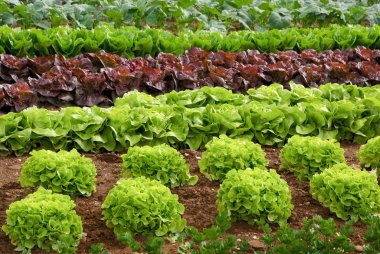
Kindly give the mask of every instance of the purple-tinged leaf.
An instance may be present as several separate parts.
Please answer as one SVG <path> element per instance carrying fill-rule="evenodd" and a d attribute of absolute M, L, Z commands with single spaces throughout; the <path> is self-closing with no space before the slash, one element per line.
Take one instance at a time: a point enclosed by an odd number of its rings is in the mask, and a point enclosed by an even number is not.
<path fill-rule="evenodd" d="M 30 89 L 29 85 L 25 82 L 18 82 L 18 83 L 11 85 L 6 88 L 6 92 L 8 96 L 12 99 L 12 103 L 16 111 L 20 111 L 26 108 L 30 107 L 34 105 L 37 105 L 39 100 L 37 95 L 32 91 Z"/>

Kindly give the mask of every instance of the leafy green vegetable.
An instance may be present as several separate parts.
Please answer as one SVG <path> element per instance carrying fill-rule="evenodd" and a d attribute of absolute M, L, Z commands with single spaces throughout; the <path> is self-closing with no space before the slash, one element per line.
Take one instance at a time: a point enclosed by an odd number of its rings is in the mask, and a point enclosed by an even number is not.
<path fill-rule="evenodd" d="M 161 250 L 165 243 L 164 239 L 161 237 L 148 237 L 144 243 L 143 248 L 147 253 L 154 254 L 160 254 L 162 253 Z"/>
<path fill-rule="evenodd" d="M 268 246 L 266 253 L 270 254 L 275 253 L 291 254 L 294 253 L 306 254 L 328 253 L 335 254 L 351 252 L 355 250 L 354 246 L 350 242 L 349 237 L 353 235 L 352 227 L 353 221 L 347 222 L 336 234 L 336 225 L 332 217 L 326 220 L 318 215 L 314 215 L 312 219 L 303 219 L 303 228 L 300 230 L 293 229 L 286 225 L 276 231 L 275 235 L 265 235 L 263 238 L 265 245 Z"/>
<path fill-rule="evenodd" d="M 159 181 L 163 184 L 171 188 L 183 185 L 187 183 L 192 185 L 196 184 L 198 177 L 196 176 L 190 176 L 189 170 L 189 166 L 181 154 L 176 149 L 172 148 L 166 144 L 163 144 L 155 146 L 132 147 L 128 149 L 128 153 L 122 156 L 123 161 L 122 165 L 123 175 L 128 178 L 142 176 Z"/>
<path fill-rule="evenodd" d="M 211 180 L 224 180 L 226 174 L 232 169 L 241 170 L 245 170 L 246 168 L 265 167 L 269 162 L 265 159 L 265 155 L 260 146 L 246 139 L 232 139 L 223 134 L 219 138 L 214 137 L 210 142 L 206 144 L 206 149 L 198 163 L 201 172 L 207 176 Z"/>
<path fill-rule="evenodd" d="M 96 244 L 92 244 L 89 249 L 89 254 L 110 254 L 110 252 L 108 252 L 105 248 L 103 243 L 98 243 Z"/>
<path fill-rule="evenodd" d="M 241 250 L 236 253 L 248 253 L 248 251 L 253 251 L 246 240 L 238 241 L 235 236 L 231 235 L 227 235 L 226 232 L 231 226 L 230 219 L 227 212 L 221 212 L 215 219 L 215 224 L 210 227 L 205 228 L 200 232 L 194 227 L 186 227 L 185 231 L 181 238 L 182 238 L 182 244 L 178 248 L 178 252 L 182 254 L 192 253 L 193 254 L 210 254 L 215 253 L 222 254 L 235 253 L 234 250 Z"/>
<path fill-rule="evenodd" d="M 366 244 L 364 251 L 365 254 L 376 254 L 380 252 L 380 243 L 379 239 L 380 235 L 380 219 L 379 215 L 373 215 L 375 216 L 370 216 L 368 220 L 366 222 L 368 225 L 367 231 L 364 235 L 364 237 Z"/>
<path fill-rule="evenodd" d="M 359 151 L 357 155 L 360 161 L 361 166 L 367 168 L 371 168 L 377 170 L 377 174 L 380 175 L 380 136 L 378 136 L 367 141 L 366 145 L 361 146 Z"/>
<path fill-rule="evenodd" d="M 83 231 L 81 218 L 74 212 L 75 204 L 68 196 L 60 194 L 53 194 L 52 191 L 39 188 L 36 192 L 32 193 L 22 200 L 12 203 L 7 211 L 7 222 L 2 228 L 4 232 L 8 235 L 13 244 L 17 246 L 16 251 L 21 251 L 24 253 L 30 253 L 35 246 L 47 251 L 54 251 L 58 253 L 75 253 L 77 246 L 81 240 Z"/>
<path fill-rule="evenodd" d="M 254 250 L 245 239 L 239 240 L 233 235 L 227 234 L 226 232 L 231 226 L 230 219 L 227 212 L 221 212 L 215 219 L 215 225 L 205 228 L 200 233 L 195 227 L 187 226 L 183 232 L 175 234 L 168 239 L 173 243 L 180 243 L 178 249 L 178 253 L 185 254 L 191 253 L 192 254 L 214 254 L 243 253 L 247 253 Z M 157 254 L 163 253 L 162 248 L 164 245 L 164 241 L 163 237 L 157 237 L 149 236 L 144 240 L 143 250 L 148 253 Z M 142 249 L 138 241 L 132 240 L 130 245 L 134 251 L 138 251 Z M 93 254 L 98 254 L 103 249 L 101 245 L 95 246 L 99 248 L 98 252 L 94 252 Z"/>
<path fill-rule="evenodd" d="M 126 244 L 130 244 L 135 234 L 159 236 L 180 232 L 185 228 L 186 221 L 180 217 L 184 211 L 184 206 L 178 202 L 178 196 L 171 193 L 169 188 L 166 187 L 158 181 L 154 180 L 150 180 L 144 177 L 126 179 L 119 180 L 114 188 L 110 190 L 102 206 L 102 214 L 107 226 L 113 229 L 115 234 L 119 240 Z M 138 249 L 140 246 L 133 246 Z"/>
<path fill-rule="evenodd" d="M 74 148 L 71 152 L 61 151 L 57 153 L 47 150 L 31 151 L 31 157 L 28 158 L 22 166 L 20 181 L 22 187 L 30 187 L 41 186 L 56 193 L 61 193 L 71 195 L 79 195 L 89 196 L 96 191 L 96 170 L 95 166 L 91 160 L 80 155 Z"/>
<path fill-rule="evenodd" d="M 287 183 L 279 177 L 275 170 L 268 170 L 261 168 L 238 170 L 232 170 L 227 173 L 226 178 L 221 185 L 217 195 L 218 212 L 226 211 L 230 214 L 232 221 L 240 220 L 244 220 L 251 224 L 256 224 L 262 227 L 267 227 L 269 223 L 277 223 L 281 224 L 285 223 L 290 216 L 293 208 L 291 201 L 291 194 Z"/>
<path fill-rule="evenodd" d="M 86 108 L 68 107 L 57 111 L 35 108 L 29 108 L 18 113 L 10 113 L 0 117 L 0 155 L 16 154 L 21 155 L 38 148 L 53 150 L 68 150 L 74 148 L 83 151 L 116 151 L 123 152 L 132 146 L 167 144 L 177 147 L 203 148 L 213 138 L 224 134 L 231 138 L 244 138 L 263 145 L 272 145 L 283 146 L 287 139 L 295 135 L 310 136 L 318 136 L 323 139 L 348 140 L 358 143 L 364 143 L 369 139 L 380 135 L 380 86 L 366 87 L 348 86 L 342 85 L 345 89 L 337 90 L 334 84 L 326 84 L 323 90 L 306 88 L 299 85 L 292 85 L 290 91 L 280 90 L 278 86 L 271 86 L 256 93 L 250 90 L 248 96 L 230 94 L 227 90 L 212 88 L 201 90 L 179 92 L 180 96 L 176 97 L 174 93 L 167 96 L 153 97 L 141 96 L 136 92 L 126 95 L 126 100 L 120 102 L 118 106 L 106 109 L 97 107 Z M 136 103 L 141 98 L 141 104 Z"/>
<path fill-rule="evenodd" d="M 330 209 L 333 212 L 340 218 L 347 221 L 349 218 L 359 216 L 361 219 L 370 214 L 375 214 L 380 212 L 380 187 L 378 184 L 376 176 L 369 173 L 367 171 L 355 170 L 342 163 L 324 170 L 320 173 L 313 176 L 310 181 L 310 192 L 314 198 Z"/>
<path fill-rule="evenodd" d="M 128 106 L 132 108 L 135 107 L 148 107 L 157 106 L 161 105 L 161 102 L 159 101 L 151 95 L 144 93 L 143 93 L 136 91 L 131 91 L 129 92 L 124 94 L 123 97 L 117 98 L 115 102 L 115 106 L 118 107 Z"/>
<path fill-rule="evenodd" d="M 178 105 L 183 106 L 187 108 L 196 108 L 203 107 L 209 105 L 214 105 L 229 104 L 238 106 L 243 104 L 249 102 L 248 98 L 241 94 L 234 93 L 230 90 L 220 87 L 212 87 L 204 86 L 200 88 L 195 90 L 188 90 L 176 92 L 174 91 L 167 93 L 163 95 L 160 95 L 156 98 L 161 102 L 170 105 Z M 124 98 L 116 100 L 123 100 Z"/>
<path fill-rule="evenodd" d="M 241 31 L 230 33 L 206 31 L 198 31 L 194 32 L 186 30 L 180 32 L 176 35 L 164 30 L 147 28 L 139 30 L 135 27 L 122 27 L 118 28 L 102 25 L 92 30 L 58 27 L 44 30 L 34 29 L 23 30 L 10 28 L 5 26 L 0 27 L 0 52 L 20 56 L 32 56 L 37 55 L 60 54 L 67 56 L 73 56 L 81 52 L 97 52 L 102 49 L 110 53 L 122 54 L 128 57 L 144 57 L 148 54 L 154 57 L 163 52 L 178 55 L 183 53 L 191 48 L 196 47 L 211 51 L 239 52 L 250 49 L 256 49 L 262 52 L 274 52 L 286 50 L 292 50 L 301 51 L 307 49 L 323 50 L 353 48 L 357 46 L 363 46 L 373 49 L 379 49 L 380 26 L 367 27 L 361 26 L 332 26 L 324 28 L 291 28 L 282 30 L 254 31 Z"/>
<path fill-rule="evenodd" d="M 114 134 L 115 138 L 119 143 L 121 147 L 115 149 L 120 150 L 125 149 L 138 143 L 142 145 L 153 145 L 163 143 L 171 143 L 172 140 L 185 140 L 188 132 L 188 128 L 187 123 L 183 120 L 180 107 L 162 105 L 149 108 L 139 107 L 133 108 L 129 108 L 129 106 L 117 107 L 113 107 L 108 114 L 109 123 L 108 123 Z"/>
<path fill-rule="evenodd" d="M 369 1 L 365 0 L 355 1 L 343 0 L 339 1 L 329 0 L 324 1 L 312 0 L 294 0 L 290 1 L 270 0 L 262 0 L 255 2 L 251 0 L 240 0 L 236 1 L 224 0 L 206 0 L 198 1 L 194 0 L 188 1 L 181 0 L 163 1 L 142 0 L 124 1 L 111 1 L 107 0 L 97 1 L 62 1 L 58 6 L 54 0 L 15 1 L 7 0 L 0 0 L 1 13 L 0 18 L 0 25 L 20 26 L 24 28 L 38 27 L 45 28 L 67 25 L 75 27 L 90 29 L 108 23 L 118 27 L 132 24 L 140 28 L 145 26 L 158 27 L 166 27 L 171 30 L 191 29 L 195 30 L 204 29 L 215 31 L 220 31 L 247 29 L 280 29 L 290 27 L 301 27 L 305 26 L 316 27 L 327 26 L 331 24 L 358 24 L 367 23 L 371 25 L 380 23 L 379 18 L 380 6 L 378 1 Z"/>
<path fill-rule="evenodd" d="M 65 130 L 71 130 L 66 135 L 70 136 L 71 142 L 74 143 L 66 146 L 74 146 L 76 149 L 86 151 L 92 151 L 102 149 L 109 151 L 113 151 L 115 149 L 116 143 L 111 130 L 108 128 L 104 128 L 106 124 L 106 118 L 110 110 L 96 107 L 88 108 L 67 107 L 60 110 L 61 114 L 57 114 L 63 119 L 61 121 L 57 122 L 58 128 L 62 128 Z M 59 135 L 55 138 L 59 140 Z"/>
<path fill-rule="evenodd" d="M 292 172 L 301 180 L 306 180 L 311 178 L 314 174 L 319 172 L 322 170 L 345 161 L 344 154 L 344 149 L 340 148 L 340 144 L 332 140 L 323 140 L 318 137 L 310 137 L 294 136 L 289 139 L 287 144 L 283 148 L 280 153 L 282 161 L 280 169 L 286 169 Z"/>

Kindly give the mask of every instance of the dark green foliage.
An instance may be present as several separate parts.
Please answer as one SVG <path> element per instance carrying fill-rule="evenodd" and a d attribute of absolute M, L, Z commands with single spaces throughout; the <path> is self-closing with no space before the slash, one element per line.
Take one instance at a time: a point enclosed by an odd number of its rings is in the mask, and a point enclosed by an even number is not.
<path fill-rule="evenodd" d="M 160 254 L 162 253 L 161 250 L 165 243 L 164 239 L 161 237 L 157 237 L 149 236 L 145 241 L 143 247 L 144 251 L 145 251 L 152 254 Z"/>
<path fill-rule="evenodd" d="M 355 250 L 354 246 L 350 243 L 349 238 L 353 233 L 351 228 L 354 221 L 350 221 L 339 230 L 339 233 L 336 233 L 336 224 L 332 218 L 325 220 L 316 214 L 312 219 L 305 219 L 303 222 L 303 229 L 299 230 L 293 229 L 286 225 L 279 229 L 277 231 L 274 235 L 265 235 L 263 238 L 265 244 L 268 248 L 266 253 L 271 254 L 279 253 L 284 254 L 292 254 L 296 253 L 301 254 L 336 254 L 349 252 Z"/>
<path fill-rule="evenodd" d="M 314 49 L 318 51 L 333 49 L 343 49 L 363 46 L 373 49 L 380 49 L 380 26 L 369 27 L 357 26 L 350 27 L 344 26 L 333 26 L 319 29 L 306 28 L 279 30 L 275 29 L 261 32 L 245 31 L 226 33 L 203 31 L 192 32 L 184 31 L 175 35 L 169 32 L 158 29 L 146 29 L 140 30 L 134 27 L 124 27 L 116 29 L 108 27 L 101 27 L 91 30 L 60 27 L 44 30 L 33 29 L 27 30 L 12 29 L 8 27 L 0 27 L 0 52 L 20 56 L 27 56 L 57 54 L 62 54 L 66 56 L 74 56 L 82 52 L 97 52 L 103 49 L 109 53 L 121 54 L 130 57 L 143 57 L 148 54 L 155 57 L 161 52 L 172 53 L 176 55 L 183 54 L 185 50 L 195 47 L 210 51 L 238 52 L 249 49 L 256 49 L 262 52 L 274 52 L 288 50 L 301 51 L 307 49 Z"/>
<path fill-rule="evenodd" d="M 239 253 L 245 253 L 252 250 L 248 243 L 245 240 L 241 241 L 237 241 L 236 237 L 231 235 L 227 235 L 226 232 L 230 227 L 231 225 L 228 214 L 227 212 L 222 212 L 217 216 L 215 220 L 216 224 L 210 227 L 204 229 L 200 233 L 195 227 L 187 227 L 182 237 L 182 244 L 178 249 L 179 253 L 184 254 L 218 254 Z M 185 237 L 187 239 L 184 241 Z"/>
<path fill-rule="evenodd" d="M 369 219 L 365 222 L 369 225 L 368 226 L 367 230 L 364 236 L 365 241 L 366 245 L 364 249 L 364 253 L 367 254 L 376 254 L 380 253 L 380 219 L 379 215 L 375 215 L 368 218 Z"/>
<path fill-rule="evenodd" d="M 136 240 L 135 239 L 135 235 L 128 231 L 130 230 L 127 229 L 122 232 L 118 232 L 116 236 L 119 241 L 128 246 L 131 250 L 135 252 L 140 250 L 141 246 L 141 244 Z"/>
<path fill-rule="evenodd" d="M 145 26 L 164 27 L 175 30 L 187 28 L 195 30 L 200 29 L 214 30 L 254 29 L 260 30 L 267 29 L 279 29 L 296 26 L 326 26 L 330 24 L 356 24 L 367 23 L 371 25 L 380 23 L 379 17 L 380 7 L 378 1 L 368 1 L 364 0 L 358 1 L 342 0 L 338 1 L 330 0 L 321 1 L 317 0 L 301 0 L 283 1 L 263 0 L 259 1 L 247 0 L 232 1 L 228 0 L 207 0 L 197 1 L 173 0 L 169 1 L 157 0 L 110 1 L 106 0 L 98 1 L 87 0 L 83 1 L 62 1 L 57 5 L 57 1 L 47 0 L 19 1 L 15 0 L 0 0 L 0 25 L 20 26 L 25 28 L 36 27 L 45 28 L 66 25 L 90 29 L 106 22 L 118 27 L 126 25 L 134 25 L 141 28 Z"/>
<path fill-rule="evenodd" d="M 96 243 L 98 244 L 93 244 L 91 245 L 89 250 L 89 254 L 111 254 L 110 252 L 106 250 L 103 243 Z"/>

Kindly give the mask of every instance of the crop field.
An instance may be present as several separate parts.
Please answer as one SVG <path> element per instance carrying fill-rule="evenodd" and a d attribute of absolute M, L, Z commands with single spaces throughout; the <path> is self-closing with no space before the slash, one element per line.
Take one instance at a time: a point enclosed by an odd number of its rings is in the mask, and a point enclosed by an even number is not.
<path fill-rule="evenodd" d="M 0 254 L 73 254 L 176 253 L 180 254 L 343 253 L 379 254 L 380 247 L 380 0 L 274 0 L 172 0 L 0 0 Z"/>
<path fill-rule="evenodd" d="M 113 237 L 113 232 L 101 223 L 101 202 L 119 178 L 121 171 L 120 165 L 121 161 L 119 154 L 111 153 L 104 153 L 100 154 L 86 154 L 86 157 L 91 158 L 94 162 L 98 171 L 97 192 L 89 198 L 78 197 L 76 200 L 78 213 L 84 218 L 84 230 L 87 234 L 85 239 L 79 246 L 78 253 L 86 253 L 91 244 L 97 242 L 101 239 L 111 253 L 128 253 L 124 246 Z M 200 179 L 196 186 L 184 186 L 173 189 L 173 193 L 178 194 L 180 200 L 186 207 L 184 217 L 189 224 L 200 229 L 211 226 L 217 213 L 216 200 L 216 194 L 219 187 L 218 183 L 210 181 L 199 173 L 197 162 L 202 153 L 189 150 L 180 150 L 190 165 L 190 173 L 199 175 Z M 309 193 L 309 187 L 307 183 L 298 181 L 295 176 L 287 172 L 282 172 L 281 177 L 287 181 L 291 189 L 293 202 L 295 206 L 289 221 L 290 225 L 294 227 L 302 227 L 302 217 L 310 217 L 316 213 L 326 217 L 331 216 L 330 212 L 313 199 Z M 14 199 L 15 195 L 19 199 L 32 191 L 20 187 L 18 183 L 19 169 L 27 157 L 12 157 L 1 157 L 1 164 L 5 165 L 3 169 L 7 176 L 2 178 L 2 194 L 1 198 L 4 202 L 1 207 L 2 216 L 0 221 L 5 221 L 4 211 Z M 257 239 L 264 233 L 256 227 L 252 227 L 242 222 L 235 222 L 229 232 L 235 234 L 240 238 Z M 352 166 L 358 166 L 359 162 L 354 155 L 360 146 L 349 143 L 343 143 L 347 163 Z M 279 158 L 279 148 L 265 147 L 270 168 L 278 169 L 280 163 Z M 354 226 L 355 233 L 351 239 L 355 245 L 362 245 L 366 226 L 362 222 Z M 12 248 L 5 235 L 1 233 L 1 241 L 0 250 L 5 251 Z M 166 247 L 168 251 L 174 251 L 178 245 L 171 244 Z M 252 240 L 251 245 L 262 248 L 258 242 Z M 343 225 L 343 221 L 337 220 L 338 225 Z"/>

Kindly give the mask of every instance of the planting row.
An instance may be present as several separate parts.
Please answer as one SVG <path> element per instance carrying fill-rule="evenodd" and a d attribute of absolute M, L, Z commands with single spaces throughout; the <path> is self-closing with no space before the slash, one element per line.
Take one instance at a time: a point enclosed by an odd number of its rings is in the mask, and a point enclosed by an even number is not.
<path fill-rule="evenodd" d="M 68 107 L 56 112 L 33 107 L 17 113 L 9 113 L 0 117 L 0 155 L 13 154 L 21 155 L 35 148 L 64 149 L 76 148 L 85 151 L 96 151 L 104 149 L 108 151 L 123 151 L 135 145 L 166 143 L 179 147 L 187 146 L 194 150 L 202 147 L 214 136 L 225 134 L 232 137 L 244 136 L 265 145 L 283 145 L 288 138 L 296 134 L 348 140 L 361 143 L 380 134 L 380 94 L 379 86 L 361 88 L 350 85 L 329 84 L 316 89 L 305 88 L 299 85 L 293 85 L 290 92 L 279 85 L 249 90 L 248 95 L 234 94 L 227 89 L 205 87 L 199 90 L 174 92 L 154 98 L 144 93 L 132 92 L 117 100 L 115 107 L 104 109 L 96 107 L 86 108 Z"/>
<path fill-rule="evenodd" d="M 314 49 L 318 51 L 330 49 L 343 49 L 363 46 L 373 49 L 380 49 L 380 26 L 367 27 L 359 26 L 334 26 L 320 29 L 302 28 L 297 28 L 281 30 L 270 30 L 262 32 L 248 31 L 225 33 L 201 31 L 195 32 L 185 31 L 175 35 L 169 32 L 157 29 L 148 29 L 140 30 L 134 27 L 125 27 L 116 29 L 105 26 L 92 30 L 59 27 L 52 29 L 42 30 L 34 29 L 26 30 L 14 29 L 7 27 L 0 27 L 0 53 L 12 54 L 16 56 L 61 54 L 67 56 L 75 56 L 83 52 L 97 52 L 103 49 L 110 53 L 122 54 L 131 57 L 150 55 L 157 56 L 160 52 L 171 53 L 176 55 L 184 53 L 184 51 L 193 47 L 199 47 L 205 50 L 215 51 L 219 50 L 233 52 L 238 52 L 249 49 L 256 49 L 262 52 L 274 52 L 288 50 L 294 50 L 299 51 L 307 49 Z"/>
<path fill-rule="evenodd" d="M 86 106 L 100 105 L 105 106 L 112 105 L 115 99 L 132 90 L 142 91 L 155 95 L 176 90 L 195 89 L 205 86 L 213 87 L 220 86 L 236 92 L 246 93 L 248 89 L 279 82 L 289 89 L 289 82 L 294 81 L 309 87 L 315 87 L 328 82 L 347 83 L 354 83 L 361 86 L 370 86 L 380 83 L 380 50 L 370 50 L 363 47 L 358 47 L 353 50 L 345 50 L 325 51 L 318 53 L 313 50 L 306 50 L 299 53 L 292 51 L 277 53 L 261 53 L 249 50 L 238 53 L 210 52 L 195 48 L 189 50 L 184 54 L 177 57 L 171 54 L 161 53 L 154 59 L 150 57 L 130 59 L 102 52 L 98 53 L 86 53 L 77 57 L 67 59 L 61 55 L 29 58 L 18 58 L 8 55 L 0 55 L 0 81 L 7 83 L 0 85 L 0 110 L 4 112 L 18 111 L 34 105 L 43 106 L 67 106 L 71 105 Z"/>
<path fill-rule="evenodd" d="M 28 253 L 36 246 L 46 250 L 54 250 L 59 253 L 74 253 L 82 235 L 82 225 L 80 217 L 74 211 L 74 203 L 69 197 L 61 194 L 90 196 L 95 191 L 96 169 L 90 159 L 82 157 L 74 149 L 70 152 L 62 151 L 56 153 L 45 150 L 33 151 L 22 167 L 20 181 L 22 187 L 43 187 L 25 199 L 11 204 L 7 214 L 7 224 L 2 228 L 21 252 Z M 178 202 L 178 196 L 172 194 L 169 188 L 177 187 L 186 184 L 196 184 L 197 178 L 189 175 L 189 166 L 179 152 L 165 144 L 151 147 L 147 146 L 130 148 L 127 154 L 122 155 L 122 178 L 109 192 L 102 205 L 103 210 L 102 214 L 107 226 L 113 229 L 117 239 L 137 251 L 139 247 L 133 238 L 139 234 L 156 237 L 171 235 L 182 231 L 187 223 L 182 217 L 185 207 Z M 222 182 L 217 197 L 219 215 L 219 226 L 224 215 L 227 221 L 243 220 L 259 226 L 264 229 L 275 223 L 284 228 L 293 208 L 289 186 L 273 169 L 266 169 L 268 162 L 260 146 L 245 139 L 231 139 L 224 135 L 209 142 L 199 162 L 200 171 L 211 180 L 218 180 Z M 344 151 L 336 142 L 313 137 L 293 136 L 281 151 L 282 162 L 281 167 L 295 172 L 298 177 L 307 176 L 310 180 L 310 194 L 342 219 L 346 220 L 358 217 L 362 219 L 380 212 L 380 189 L 376 176 L 366 171 L 352 169 L 344 163 Z M 363 166 L 370 161 L 372 169 L 380 169 L 380 136 L 369 141 L 366 145 L 362 146 L 358 155 Z"/>
<path fill-rule="evenodd" d="M 19 180 L 22 187 L 37 187 L 41 186 L 54 192 L 66 194 L 72 196 L 91 196 L 96 190 L 96 169 L 90 159 L 82 157 L 74 148 L 71 152 L 64 151 L 56 152 L 45 150 L 35 150 L 31 152 L 29 157 L 23 165 Z M 189 172 L 189 166 L 181 154 L 166 144 L 161 144 L 154 146 L 139 146 L 131 147 L 126 154 L 122 155 L 122 176 L 126 178 L 143 177 L 159 181 L 164 185 L 170 188 L 182 186 L 186 184 L 195 185 L 198 180 L 198 176 L 191 176 Z M 247 168 L 265 168 L 269 165 L 261 146 L 243 138 L 232 139 L 223 134 L 219 138 L 215 137 L 205 145 L 205 149 L 198 163 L 200 170 L 209 180 L 224 181 L 229 171 L 236 170 L 243 170 Z M 287 144 L 282 148 L 280 155 L 282 162 L 279 169 L 292 171 L 300 180 L 309 180 L 324 169 L 333 167 L 335 165 L 345 163 L 344 151 L 334 140 L 324 140 L 318 137 L 305 137 L 296 135 L 289 139 Z M 380 176 L 380 135 L 369 140 L 366 144 L 362 145 L 357 155 L 363 168 L 372 170 Z M 347 220 L 346 209 L 340 209 L 338 216 Z"/>
<path fill-rule="evenodd" d="M 92 1 L 64 1 L 58 6 L 54 1 L 34 0 L 26 3 L 15 1 L 1 0 L 0 25 L 20 26 L 24 28 L 39 27 L 44 29 L 62 25 L 67 25 L 90 29 L 95 27 L 105 22 L 118 26 L 126 25 L 164 27 L 177 30 L 182 28 L 215 30 L 256 29 L 260 30 L 296 26 L 325 26 L 331 24 L 365 24 L 369 25 L 380 24 L 378 17 L 380 13 L 380 4 L 376 1 L 358 1 L 342 0 L 338 2 L 331 0 L 322 2 L 317 0 L 278 1 L 262 0 L 257 3 L 252 0 L 236 1 L 215 0 L 189 1 L 178 0 L 166 1 L 153 1 L 149 0 L 135 1 L 102 1 L 98 2 Z"/>

